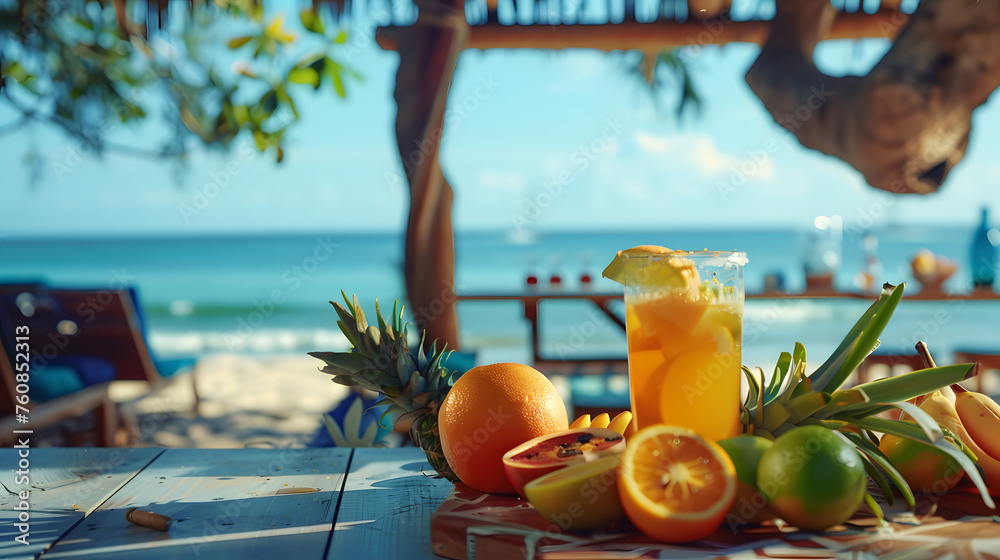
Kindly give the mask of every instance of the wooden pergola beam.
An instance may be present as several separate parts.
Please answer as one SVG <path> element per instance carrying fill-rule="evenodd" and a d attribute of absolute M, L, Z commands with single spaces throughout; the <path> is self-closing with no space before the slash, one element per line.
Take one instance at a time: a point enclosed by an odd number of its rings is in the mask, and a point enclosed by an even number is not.
<path fill-rule="evenodd" d="M 495 22 L 472 26 L 466 49 L 523 48 L 550 49 L 585 48 L 605 51 L 626 50 L 638 50 L 653 52 L 688 45 L 717 45 L 737 42 L 763 44 L 771 30 L 771 21 L 734 21 L 724 18 L 715 20 L 682 22 L 666 21 L 645 23 L 629 22 L 614 24 L 526 25 L 503 25 Z M 908 14 L 892 9 L 871 13 L 838 14 L 827 39 L 894 38 L 909 18 Z M 397 26 L 379 27 L 376 37 L 380 47 L 386 50 L 398 50 L 399 34 L 407 27 Z"/>

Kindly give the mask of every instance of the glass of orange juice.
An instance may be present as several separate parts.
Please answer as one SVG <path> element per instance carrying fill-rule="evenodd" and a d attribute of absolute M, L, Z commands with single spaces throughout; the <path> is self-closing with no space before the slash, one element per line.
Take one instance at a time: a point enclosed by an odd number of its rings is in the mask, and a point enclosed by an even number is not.
<path fill-rule="evenodd" d="M 631 407 L 637 429 L 662 423 L 690 428 L 708 439 L 716 441 L 739 435 L 742 329 L 744 298 L 743 267 L 747 260 L 743 252 L 699 251 L 639 252 L 621 253 L 624 277 Z"/>

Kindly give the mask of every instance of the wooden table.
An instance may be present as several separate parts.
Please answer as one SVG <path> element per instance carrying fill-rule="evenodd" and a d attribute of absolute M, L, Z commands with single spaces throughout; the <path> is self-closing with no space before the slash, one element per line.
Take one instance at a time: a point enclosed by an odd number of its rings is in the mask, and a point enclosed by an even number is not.
<path fill-rule="evenodd" d="M 431 558 L 430 517 L 454 486 L 446 481 L 429 478 L 422 473 L 433 473 L 421 450 L 414 448 L 376 449 L 238 449 L 216 450 L 185 449 L 31 448 L 27 456 L 30 487 L 18 481 L 18 449 L 0 449 L 0 495 L 0 559 L 117 558 L 297 559 Z M 167 533 L 127 523 L 124 512 L 134 507 L 169 516 L 173 522 Z M 20 497 L 10 493 L 28 489 L 28 545 L 16 543 Z"/>
<path fill-rule="evenodd" d="M 591 558 L 618 549 L 617 557 L 709 557 L 726 553 L 730 557 L 841 558 L 856 546 L 876 548 L 868 557 L 902 558 L 903 550 L 913 548 L 905 558 L 934 558 L 947 551 L 996 551 L 1000 538 L 1000 519 L 973 494 L 952 497 L 968 511 L 918 527 L 894 524 L 888 541 L 885 533 L 873 534 L 863 528 L 835 534 L 786 533 L 764 528 L 750 532 L 732 532 L 722 528 L 695 548 L 658 544 L 633 531 L 614 535 L 562 535 L 520 499 L 486 495 L 424 475 L 432 472 L 421 450 L 414 448 L 372 449 L 245 449 L 211 450 L 183 449 L 47 448 L 31 449 L 26 458 L 30 486 L 18 481 L 18 449 L 1 449 L 0 496 L 0 558 L 9 559 L 225 559 L 333 560 L 433 558 L 431 534 L 433 513 L 439 550 L 454 558 L 465 557 L 471 543 L 474 557 L 503 559 L 523 557 L 533 526 L 540 558 Z M 167 533 L 127 523 L 124 512 L 133 507 L 169 516 L 173 522 Z M 19 544 L 18 507 L 28 508 L 28 545 Z M 30 491 L 26 505 L 9 492 Z M 576 541 L 579 548 L 572 554 L 561 541 Z M 958 558 L 985 558 L 959 553 Z"/>

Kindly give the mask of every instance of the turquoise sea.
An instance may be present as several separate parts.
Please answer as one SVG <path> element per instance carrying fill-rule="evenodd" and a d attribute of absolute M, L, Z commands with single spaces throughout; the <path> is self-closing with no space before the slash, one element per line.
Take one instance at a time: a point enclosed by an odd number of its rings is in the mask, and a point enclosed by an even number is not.
<path fill-rule="evenodd" d="M 405 295 L 401 270 L 403 235 L 320 233 L 310 235 L 102 239 L 5 239 L 0 242 L 0 281 L 41 280 L 60 287 L 117 287 L 126 282 L 138 288 L 152 347 L 160 356 L 203 355 L 220 352 L 259 353 L 292 352 L 343 348 L 345 344 L 328 301 L 340 298 L 340 290 L 357 294 L 366 309 L 373 311 L 375 297 L 386 307 Z M 538 276 L 544 288 L 553 273 L 563 278 L 563 290 L 578 289 L 581 273 L 595 277 L 593 290 L 621 289 L 599 275 L 618 249 L 647 243 L 687 249 L 737 249 L 747 252 L 746 291 L 762 291 L 767 274 L 781 274 L 791 292 L 804 287 L 803 263 L 808 233 L 794 230 L 748 231 L 561 232 L 513 235 L 507 232 L 460 232 L 457 236 L 457 289 L 461 292 L 512 292 L 523 288 L 529 272 Z M 744 332 L 744 362 L 769 368 L 780 350 L 790 349 L 796 340 L 804 342 L 814 360 L 826 357 L 869 303 L 862 300 L 760 300 L 747 302 Z M 927 341 L 942 363 L 958 345 L 1000 350 L 1000 304 L 955 300 L 940 302 L 903 302 L 883 338 L 884 348 L 911 348 L 918 338 Z M 910 229 L 887 228 L 870 231 L 878 240 L 879 281 L 913 283 L 908 261 L 922 247 L 957 260 L 962 267 L 945 288 L 959 292 L 968 285 L 967 262 L 971 229 Z M 572 347 L 572 356 L 624 354 L 625 335 L 609 321 L 599 319 L 586 304 L 552 302 L 543 310 L 542 341 L 552 353 Z M 529 328 L 517 303 L 464 302 L 459 305 L 462 350 L 478 350 L 513 360 L 527 359 Z M 867 261 L 860 234 L 846 231 L 836 283 L 840 289 L 857 289 L 855 278 Z"/>

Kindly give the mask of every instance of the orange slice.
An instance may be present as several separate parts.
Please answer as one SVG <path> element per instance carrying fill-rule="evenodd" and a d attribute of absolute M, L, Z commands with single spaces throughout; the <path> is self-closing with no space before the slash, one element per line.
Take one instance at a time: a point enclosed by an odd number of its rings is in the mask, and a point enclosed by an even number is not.
<path fill-rule="evenodd" d="M 622 456 L 618 474 L 618 490 L 623 509 L 634 525 L 649 537 L 665 542 L 677 543 L 701 539 L 712 533 L 722 524 L 736 497 L 737 479 L 734 464 L 725 451 L 716 443 L 705 439 L 690 430 L 666 425 L 654 425 L 642 429 L 628 441 L 626 451 Z"/>

